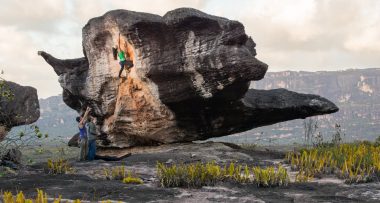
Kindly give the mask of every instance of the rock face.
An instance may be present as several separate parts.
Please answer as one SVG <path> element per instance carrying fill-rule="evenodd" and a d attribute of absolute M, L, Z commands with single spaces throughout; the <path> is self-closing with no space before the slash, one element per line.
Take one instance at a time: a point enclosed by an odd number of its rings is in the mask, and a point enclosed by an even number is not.
<path fill-rule="evenodd" d="M 41 56 L 51 65 L 59 76 L 59 81 L 63 89 L 63 101 L 72 108 L 81 113 L 88 105 L 93 108 L 92 114 L 98 118 L 98 126 L 102 132 L 105 145 L 112 147 L 124 147 L 158 145 L 164 143 L 184 142 L 205 139 L 243 131 L 256 127 L 282 121 L 335 112 L 339 109 L 326 99 L 313 95 L 302 95 L 284 90 L 275 90 L 267 92 L 254 90 L 247 93 L 250 81 L 263 79 L 268 66 L 257 59 L 254 41 L 245 34 L 244 27 L 241 23 L 203 13 L 195 9 L 181 8 L 169 12 L 163 16 L 120 10 L 111 11 L 100 17 L 91 19 L 83 29 L 83 48 L 85 57 L 71 60 L 59 60 L 44 52 L 40 52 Z M 130 57 L 134 65 L 126 77 L 119 79 L 118 74 L 120 67 L 117 61 L 113 59 L 112 48 L 118 44 Z"/>
<path fill-rule="evenodd" d="M 14 95 L 13 99 L 0 98 L 0 141 L 3 139 L 9 129 L 15 126 L 23 125 L 32 123 L 38 120 L 40 115 L 38 98 L 36 89 L 32 87 L 25 86 L 21 86 L 13 82 L 5 81 L 5 87 L 9 89 Z"/>

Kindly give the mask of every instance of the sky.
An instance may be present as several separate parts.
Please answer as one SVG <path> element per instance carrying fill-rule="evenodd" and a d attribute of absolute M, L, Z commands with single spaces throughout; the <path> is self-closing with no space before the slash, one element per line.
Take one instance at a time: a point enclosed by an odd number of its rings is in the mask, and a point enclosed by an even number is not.
<path fill-rule="evenodd" d="M 232 0 L 21 0 L 0 0 L 0 70 L 4 71 L 3 78 L 19 83 L 37 88 L 39 97 L 44 98 L 60 94 L 62 90 L 58 82 L 58 77 L 53 70 L 42 58 L 36 55 L 38 50 L 43 50 L 60 59 L 78 58 L 83 56 L 81 44 L 81 30 L 89 19 L 102 15 L 109 10 L 122 9 L 153 13 L 162 16 L 168 11 L 181 7 L 192 7 L 213 15 L 223 16 L 232 20 L 239 20 L 245 27 L 246 33 L 251 36 L 257 45 L 257 58 L 269 65 L 269 71 L 276 71 L 291 70 L 298 71 L 341 70 L 353 68 L 367 68 L 380 67 L 380 1 L 376 0 Z"/>

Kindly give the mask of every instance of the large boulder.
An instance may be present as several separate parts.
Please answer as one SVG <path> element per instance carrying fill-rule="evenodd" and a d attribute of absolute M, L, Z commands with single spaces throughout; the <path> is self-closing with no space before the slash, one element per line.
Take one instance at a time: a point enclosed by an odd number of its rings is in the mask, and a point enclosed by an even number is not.
<path fill-rule="evenodd" d="M 2 81 L 4 84 L 3 88 L 15 95 L 12 98 L 0 97 L 0 141 L 4 138 L 6 134 L 12 127 L 22 125 L 29 124 L 37 121 L 40 115 L 39 107 L 39 103 L 36 89 L 32 87 L 26 86 L 22 86 L 12 82 L 6 81 Z"/>
<path fill-rule="evenodd" d="M 248 91 L 250 81 L 263 79 L 268 66 L 256 58 L 255 42 L 244 32 L 244 26 L 239 22 L 206 14 L 197 10 L 188 8 L 181 8 L 169 12 L 162 17 L 157 15 L 121 10 L 110 11 L 100 17 L 91 19 L 85 26 L 82 32 L 84 57 L 76 59 L 60 60 L 45 52 L 38 52 L 54 69 L 59 77 L 59 81 L 63 89 L 63 99 L 66 104 L 80 113 L 88 106 L 93 107 L 92 115 L 97 117 L 99 127 L 106 147 L 125 147 L 159 145 L 165 143 L 183 142 L 206 139 L 243 131 L 256 127 L 298 118 L 335 112 L 339 109 L 326 99 L 313 95 L 303 95 L 283 90 L 264 91 L 252 90 Z M 112 48 L 117 44 L 129 54 L 134 66 L 125 78 L 118 78 L 119 64 L 113 57 Z"/>

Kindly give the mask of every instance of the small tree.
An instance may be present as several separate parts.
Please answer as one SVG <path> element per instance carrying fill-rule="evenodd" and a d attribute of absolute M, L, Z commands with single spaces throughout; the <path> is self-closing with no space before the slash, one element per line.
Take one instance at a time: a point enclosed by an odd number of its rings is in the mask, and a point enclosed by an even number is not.
<path fill-rule="evenodd" d="M 304 139 L 305 143 L 307 146 L 311 146 L 313 142 L 313 139 L 317 130 L 319 127 L 318 122 L 317 120 L 312 118 L 308 118 L 303 121 L 304 129 Z"/>
<path fill-rule="evenodd" d="M 332 141 L 331 141 L 333 145 L 338 145 L 342 143 L 342 137 L 346 136 L 344 135 L 346 134 L 342 131 L 341 126 L 340 124 L 336 123 L 335 126 L 335 132 L 332 136 Z"/>
<path fill-rule="evenodd" d="M 313 141 L 313 145 L 316 147 L 322 147 L 324 145 L 324 141 L 323 136 L 321 132 L 317 132 L 319 133 L 316 133 Z"/>

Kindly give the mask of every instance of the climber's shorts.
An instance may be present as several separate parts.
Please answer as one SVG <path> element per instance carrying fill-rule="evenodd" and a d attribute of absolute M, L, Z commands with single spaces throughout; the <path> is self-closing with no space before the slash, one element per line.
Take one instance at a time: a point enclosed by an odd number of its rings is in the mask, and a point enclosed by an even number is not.
<path fill-rule="evenodd" d="M 126 63 L 125 59 L 124 61 L 120 61 L 119 63 L 121 67 L 121 69 L 124 69 Z"/>
<path fill-rule="evenodd" d="M 128 60 L 124 60 L 126 61 L 120 61 L 119 63 L 121 67 L 121 69 L 125 68 L 123 67 L 130 68 L 134 66 L 132 61 Z"/>

